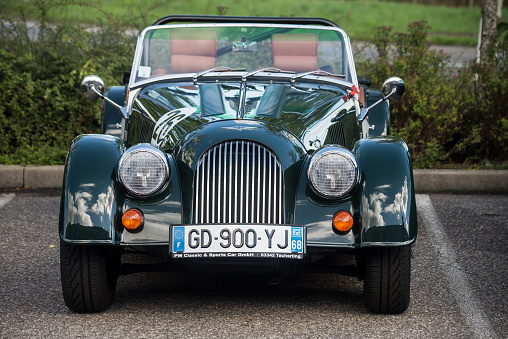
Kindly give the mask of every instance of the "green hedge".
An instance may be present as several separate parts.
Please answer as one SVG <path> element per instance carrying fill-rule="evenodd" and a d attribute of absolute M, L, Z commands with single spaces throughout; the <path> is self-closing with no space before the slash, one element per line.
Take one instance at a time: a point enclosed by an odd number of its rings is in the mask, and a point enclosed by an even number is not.
<path fill-rule="evenodd" d="M 50 24 L 47 20 L 48 2 L 41 0 L 31 7 L 30 17 L 37 17 L 39 31 L 37 39 L 29 39 L 29 28 L 24 20 L 26 8 L 20 8 L 21 22 L 14 23 L 3 17 L 0 30 L 0 164 L 60 164 L 64 162 L 68 146 L 74 137 L 80 134 L 100 132 L 100 103 L 87 101 L 80 92 L 80 81 L 87 75 L 95 74 L 103 78 L 108 86 L 119 85 L 124 71 L 130 69 L 135 45 L 135 36 L 123 34 L 133 20 L 118 18 L 97 26 L 95 32 L 87 32 L 84 27 L 62 23 Z M 424 22 L 409 24 L 407 34 L 395 33 L 388 27 L 380 27 L 374 39 L 379 55 L 376 59 L 357 60 L 357 73 L 372 80 L 373 88 L 380 88 L 384 79 L 395 75 L 404 78 L 407 87 L 405 96 L 391 107 L 392 133 L 406 139 L 416 168 L 483 166 L 487 162 L 505 168 L 508 155 L 508 82 L 508 43 L 499 43 L 489 54 L 489 61 L 482 66 L 473 65 L 463 69 L 447 69 L 447 57 L 428 50 L 427 37 L 430 27 Z"/>
<path fill-rule="evenodd" d="M 391 119 L 392 133 L 403 138 L 409 146 L 415 168 L 419 168 L 484 166 L 493 164 L 505 168 L 508 157 L 508 43 L 504 42 L 495 43 L 489 53 L 487 62 L 482 66 L 475 64 L 459 69 L 449 68 L 448 57 L 430 50 L 426 39 L 430 28 L 426 22 L 416 22 L 409 25 L 407 34 L 393 33 L 390 27 L 379 27 L 374 40 L 379 57 L 375 59 L 357 61 L 357 69 L 359 74 L 370 79 L 374 88 L 380 88 L 384 80 L 395 75 L 403 78 L 406 84 L 406 93 L 399 102 L 393 103 L 391 107 Z"/>
<path fill-rule="evenodd" d="M 15 22 L 3 17 L 0 29 L 0 113 L 0 164 L 32 164 L 41 165 L 60 164 L 64 162 L 68 146 L 75 136 L 85 133 L 98 133 L 100 129 L 100 103 L 86 100 L 80 92 L 80 84 L 85 75 L 99 74 L 109 86 L 120 84 L 124 71 L 131 68 L 136 37 L 123 34 L 126 28 L 107 24 L 99 26 L 95 32 L 87 32 L 84 27 L 62 23 L 54 24 L 46 21 L 47 4 L 42 2 L 39 7 L 30 7 L 40 16 L 36 30 L 23 19 L 27 8 L 21 8 L 21 20 Z M 32 36 L 37 32 L 36 39 Z"/>

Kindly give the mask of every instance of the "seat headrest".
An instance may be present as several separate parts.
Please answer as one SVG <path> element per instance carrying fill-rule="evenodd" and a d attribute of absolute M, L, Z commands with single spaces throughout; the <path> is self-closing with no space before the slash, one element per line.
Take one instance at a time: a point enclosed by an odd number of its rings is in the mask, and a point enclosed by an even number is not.
<path fill-rule="evenodd" d="M 215 59 L 217 51 L 216 34 L 214 29 L 199 30 L 193 29 L 176 29 L 171 32 L 171 73 L 192 73 L 201 71 L 215 67 Z"/>
<path fill-rule="evenodd" d="M 303 72 L 317 70 L 318 48 L 318 39 L 316 34 L 274 34 L 272 37 L 272 56 L 273 66 L 280 69 L 298 72 Z"/>

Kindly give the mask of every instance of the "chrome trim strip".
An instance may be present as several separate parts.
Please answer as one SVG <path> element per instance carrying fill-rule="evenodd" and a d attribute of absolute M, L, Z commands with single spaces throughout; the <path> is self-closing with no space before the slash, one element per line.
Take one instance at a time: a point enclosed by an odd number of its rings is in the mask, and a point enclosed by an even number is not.
<path fill-rule="evenodd" d="M 215 171 L 216 167 L 215 163 L 216 153 L 216 148 L 218 147 L 214 147 L 213 152 L 213 182 L 211 183 L 212 185 L 212 202 L 211 200 L 212 206 L 212 220 L 215 220 L 215 201 L 216 203 L 215 194 Z"/>
<path fill-rule="evenodd" d="M 271 152 L 268 152 L 268 187 L 272 187 L 272 181 L 271 183 L 272 177 L 272 171 L 271 156 Z M 271 194 L 269 194 L 268 197 L 268 208 L 267 206 L 268 212 L 268 222 L 270 225 L 271 221 L 272 212 L 271 203 Z"/>
<path fill-rule="evenodd" d="M 257 223 L 261 222 L 260 221 L 259 219 L 260 215 L 260 207 L 259 209 L 260 203 L 260 181 L 261 163 L 261 156 L 260 158 L 261 151 L 261 147 L 262 146 L 258 145 L 258 153 L 257 151 L 258 157 L 258 178 L 257 185 L 258 183 L 257 190 Z"/>
<path fill-rule="evenodd" d="M 242 120 L 245 112 L 246 96 L 247 87 L 246 83 L 242 81 L 242 82 L 240 85 L 240 92 L 239 105 L 237 113 L 237 119 L 238 119 Z"/>
<path fill-rule="evenodd" d="M 219 198 L 224 194 L 221 195 L 221 190 L 219 186 L 218 196 L 217 199 L 218 200 L 218 204 L 217 213 L 219 217 L 219 222 L 224 222 L 223 217 L 224 219 L 224 214 L 221 215 L 220 211 L 222 210 L 222 207 L 220 203 L 223 200 Z M 219 163 L 222 163 L 222 145 L 223 144 L 219 145 Z M 219 181 L 221 177 L 221 173 L 223 166 L 220 166 L 219 168 L 218 181 Z"/>
<path fill-rule="evenodd" d="M 136 100 L 138 95 L 142 88 L 141 87 L 133 89 L 131 88 L 130 87 L 129 91 L 126 104 L 126 109 L 130 117 L 130 112 L 132 112 L 132 108 L 134 101 L 135 100 Z"/>
<path fill-rule="evenodd" d="M 361 247 L 366 247 L 370 246 L 375 247 L 379 247 L 398 246 L 402 246 L 412 244 L 416 239 L 417 238 L 413 238 L 413 239 L 401 242 L 362 242 Z"/>
<path fill-rule="evenodd" d="M 369 247 L 382 247 L 399 246 L 403 246 L 412 244 L 417 238 L 410 240 L 402 242 L 365 242 L 360 244 L 360 246 L 356 246 L 356 244 L 344 244 L 336 243 L 314 242 L 307 242 L 307 247 L 313 246 L 317 247 L 321 247 L 344 248 L 354 248 L 359 249 Z"/>
<path fill-rule="evenodd" d="M 283 224 L 284 222 L 284 210 L 282 202 L 283 202 L 283 188 L 284 184 L 282 171 L 282 167 L 279 163 L 279 176 L 281 183 L 280 181 L 279 188 L 279 224 Z"/>
<path fill-rule="evenodd" d="M 228 190 L 229 192 L 229 217 L 228 222 L 231 223 L 232 201 L 231 199 L 232 195 L 232 154 L 233 144 L 234 143 L 230 142 L 230 164 L 229 169 L 230 167 L 229 186 Z"/>
<path fill-rule="evenodd" d="M 238 198 L 237 200 L 238 194 L 238 141 L 236 141 L 235 156 L 235 191 L 234 198 L 235 196 L 234 202 L 235 200 L 234 218 L 234 222 L 237 223 L 238 221 L 237 217 L 238 215 Z"/>
<path fill-rule="evenodd" d="M 266 185 L 263 185 L 263 198 L 262 202 L 263 206 L 262 215 L 262 222 L 265 222 L 265 218 L 266 214 L 265 209 L 266 205 L 265 201 L 266 193 Z M 266 149 L 263 149 L 263 164 L 264 162 L 263 171 L 263 183 L 266 183 Z"/>
<path fill-rule="evenodd" d="M 247 168 L 247 173 L 244 177 L 248 180 L 245 186 L 245 222 L 249 222 L 249 190 L 250 184 L 249 186 L 250 180 L 249 172 L 250 166 L 249 159 L 250 151 L 249 146 L 250 148 L 250 143 L 251 142 L 247 141 L 247 157 L 245 158 L 247 161 L 246 170 Z"/>
<path fill-rule="evenodd" d="M 106 240 L 71 240 L 60 236 L 61 240 L 67 243 L 74 244 L 102 244 L 115 245 L 119 246 L 122 245 L 126 245 L 124 244 L 116 242 L 118 241 Z"/>
<path fill-rule="evenodd" d="M 251 218 L 250 218 L 249 222 L 253 223 L 254 221 L 254 213 L 253 215 L 254 209 L 254 197 L 255 199 L 254 192 L 255 192 L 254 185 L 255 178 L 254 176 L 255 166 L 255 145 L 256 144 L 252 143 L 252 173 L 251 178 L 252 176 L 251 185 L 251 189 L 252 193 L 251 200 L 251 210 L 250 214 Z"/>
<path fill-rule="evenodd" d="M 210 200 L 209 198 L 209 194 L 210 174 L 210 148 L 208 151 L 207 159 L 208 157 L 207 164 L 207 202 L 211 201 Z M 206 216 L 207 224 L 209 221 L 209 213 L 206 213 L 207 217 Z"/>
<path fill-rule="evenodd" d="M 241 164 L 240 173 L 241 171 L 240 178 L 240 223 L 244 222 L 243 221 L 243 199 L 244 195 L 243 194 L 244 188 L 243 183 L 244 185 L 244 159 L 243 155 L 244 147 L 244 142 L 242 139 L 241 146 Z M 239 153 L 238 151 L 237 149 L 237 153 Z"/>
<path fill-rule="evenodd" d="M 204 178 L 204 170 L 205 169 L 201 168 L 201 175 L 202 179 L 201 184 L 201 205 L 201 222 L 203 222 L 204 214 L 204 187 L 205 183 Z M 200 162 L 203 163 L 203 161 Z"/>
<path fill-rule="evenodd" d="M 199 178 L 200 180 L 199 171 L 200 165 L 199 167 L 200 160 L 199 162 L 198 160 L 198 164 L 196 168 L 197 169 L 196 176 L 196 181 L 194 189 L 195 192 L 197 192 L 199 187 L 200 187 L 200 183 Z M 198 207 L 196 202 L 195 199 L 193 204 L 194 208 L 194 220 L 198 220 Z"/>
<path fill-rule="evenodd" d="M 316 247 L 335 248 L 354 248 L 357 247 L 353 244 L 341 244 L 333 243 L 315 242 L 311 242 L 307 241 L 307 248 L 312 246 Z"/>

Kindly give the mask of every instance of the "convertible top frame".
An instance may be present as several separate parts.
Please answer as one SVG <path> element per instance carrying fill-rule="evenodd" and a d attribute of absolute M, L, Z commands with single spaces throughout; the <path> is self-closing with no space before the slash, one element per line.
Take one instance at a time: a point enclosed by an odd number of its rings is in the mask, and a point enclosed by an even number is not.
<path fill-rule="evenodd" d="M 215 16 L 193 15 L 170 15 L 159 19 L 154 22 L 153 26 L 174 23 L 183 23 L 187 22 L 192 23 L 262 23 L 285 24 L 308 25 L 319 25 L 340 28 L 337 24 L 329 20 L 321 18 L 295 17 L 268 17 L 258 16 L 254 17 L 236 16 Z"/>

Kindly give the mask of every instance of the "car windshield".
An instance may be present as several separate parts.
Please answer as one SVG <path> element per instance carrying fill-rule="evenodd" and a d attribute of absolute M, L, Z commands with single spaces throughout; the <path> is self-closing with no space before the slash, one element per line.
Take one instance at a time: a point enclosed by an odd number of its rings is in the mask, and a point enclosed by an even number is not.
<path fill-rule="evenodd" d="M 133 71 L 135 75 L 131 84 L 170 75 L 197 73 L 217 67 L 241 68 L 248 72 L 254 71 L 267 67 L 272 67 L 285 71 L 300 73 L 319 70 L 344 76 L 345 80 L 352 81 L 347 47 L 343 33 L 340 29 L 316 26 L 302 28 L 302 26 L 254 24 L 250 25 L 240 24 L 195 24 L 148 27 L 142 34 L 138 42 Z"/>

